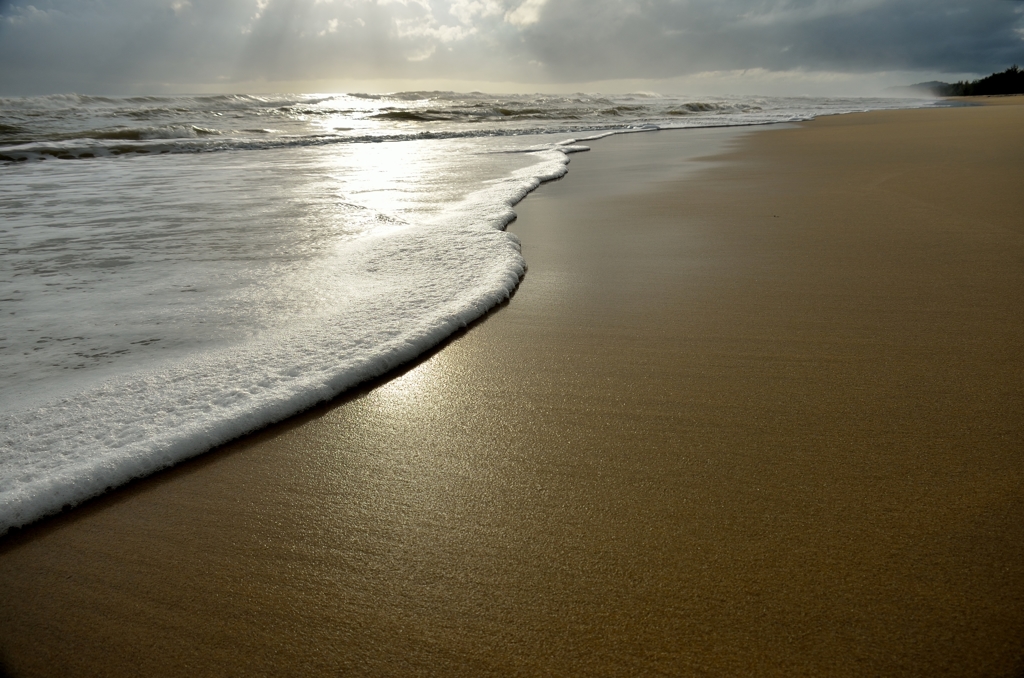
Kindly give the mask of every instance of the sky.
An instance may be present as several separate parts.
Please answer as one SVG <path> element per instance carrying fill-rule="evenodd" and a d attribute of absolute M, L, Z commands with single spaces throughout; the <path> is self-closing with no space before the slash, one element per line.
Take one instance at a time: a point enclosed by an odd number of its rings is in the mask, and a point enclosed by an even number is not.
<path fill-rule="evenodd" d="M 978 77 L 1024 61 L 1024 0 L 0 0 L 0 96 L 64 93 L 117 94 L 232 92 L 392 91 L 422 89 L 480 90 L 493 92 L 636 91 L 754 94 L 871 94 L 890 86 L 936 79 L 948 81 Z"/>

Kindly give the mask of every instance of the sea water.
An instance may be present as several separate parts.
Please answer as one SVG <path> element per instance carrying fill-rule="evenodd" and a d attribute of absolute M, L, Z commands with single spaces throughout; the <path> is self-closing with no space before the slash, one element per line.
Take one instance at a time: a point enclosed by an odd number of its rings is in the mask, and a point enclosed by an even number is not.
<path fill-rule="evenodd" d="M 312 406 L 418 355 L 509 297 L 527 268 L 515 236 L 504 229 L 515 217 L 512 207 L 542 182 L 563 176 L 571 153 L 588 149 L 579 143 L 610 133 L 799 121 L 825 114 L 923 105 L 919 101 L 876 99 L 685 98 L 654 95 L 497 96 L 414 91 L 389 95 L 220 96 L 107 98 L 70 95 L 0 100 L 0 534 Z"/>

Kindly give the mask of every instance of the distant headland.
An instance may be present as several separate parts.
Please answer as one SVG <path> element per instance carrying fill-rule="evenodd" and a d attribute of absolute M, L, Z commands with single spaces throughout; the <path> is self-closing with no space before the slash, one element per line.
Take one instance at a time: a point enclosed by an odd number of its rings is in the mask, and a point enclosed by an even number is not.
<path fill-rule="evenodd" d="M 891 91 L 921 95 L 938 96 L 974 96 L 1024 94 L 1024 72 L 1016 64 L 1000 73 L 995 73 L 984 78 L 970 82 L 962 81 L 955 83 L 947 83 L 939 81 L 931 81 L 903 87 L 890 88 Z"/>

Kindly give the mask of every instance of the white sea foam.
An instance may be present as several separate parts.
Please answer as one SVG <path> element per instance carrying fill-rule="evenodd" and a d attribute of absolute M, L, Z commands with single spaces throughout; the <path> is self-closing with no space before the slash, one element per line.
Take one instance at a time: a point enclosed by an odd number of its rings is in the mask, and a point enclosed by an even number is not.
<path fill-rule="evenodd" d="M 280 420 L 417 356 L 510 295 L 525 270 L 517 238 L 502 229 L 515 217 L 511 207 L 541 182 L 564 175 L 568 152 L 584 149 L 565 146 L 532 155 L 534 163 L 467 195 L 422 225 L 345 241 L 344 255 L 320 260 L 334 269 L 320 272 L 347 293 L 326 311 L 307 317 L 300 323 L 112 377 L 48 400 L 36 399 L 23 408 L 8 400 L 0 424 L 0 533 L 196 454 L 273 421 Z"/>

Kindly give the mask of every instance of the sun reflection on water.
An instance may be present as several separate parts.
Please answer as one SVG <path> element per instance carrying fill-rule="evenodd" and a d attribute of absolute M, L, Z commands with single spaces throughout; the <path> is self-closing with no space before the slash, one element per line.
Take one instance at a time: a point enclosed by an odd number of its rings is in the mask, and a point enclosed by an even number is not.
<path fill-rule="evenodd" d="M 334 185 L 321 187 L 331 191 L 337 198 L 334 206 L 337 218 L 344 221 L 346 231 L 353 236 L 381 235 L 407 228 L 444 207 L 446 195 L 442 187 L 449 185 L 450 165 L 458 161 L 451 150 L 419 141 L 350 144 L 334 153 L 322 155 L 324 175 Z"/>
<path fill-rule="evenodd" d="M 449 390 L 451 378 L 446 357 L 442 351 L 375 389 L 375 397 L 379 408 L 389 415 L 404 418 L 418 418 L 429 417 L 442 407 L 444 400 L 444 393 Z"/>

